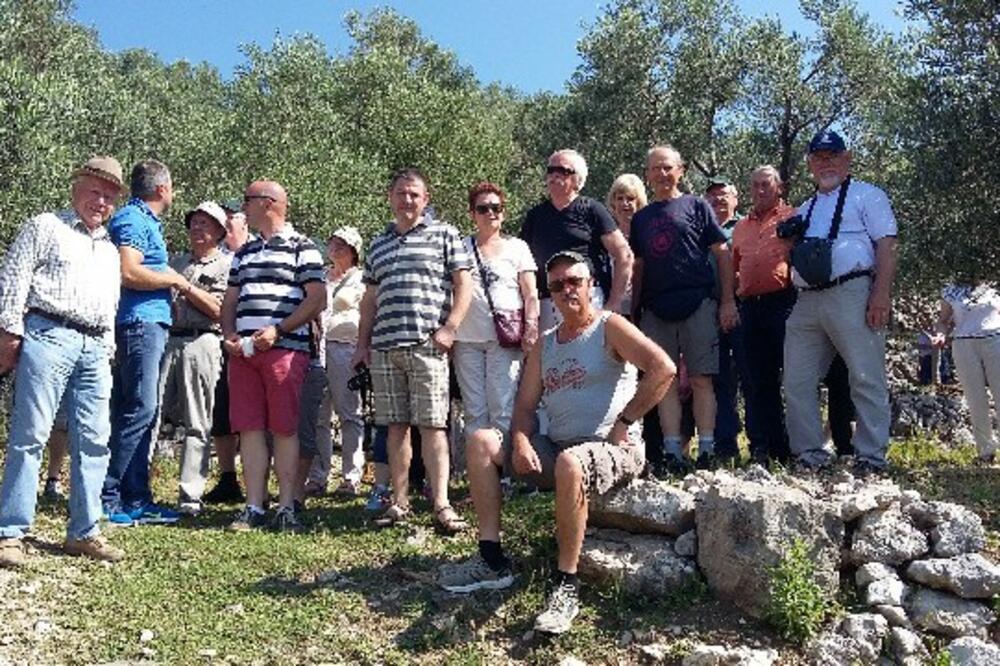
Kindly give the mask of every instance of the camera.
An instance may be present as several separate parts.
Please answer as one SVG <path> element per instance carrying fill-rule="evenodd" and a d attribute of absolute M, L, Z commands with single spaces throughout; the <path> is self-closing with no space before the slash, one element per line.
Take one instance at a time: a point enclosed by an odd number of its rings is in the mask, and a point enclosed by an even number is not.
<path fill-rule="evenodd" d="M 355 367 L 356 373 L 348 380 L 347 385 L 348 389 L 352 391 L 363 391 L 368 390 L 371 386 L 371 375 L 367 365 L 359 365 Z"/>
<path fill-rule="evenodd" d="M 808 227 L 808 223 L 799 215 L 795 215 L 778 224 L 776 228 L 776 234 L 778 238 L 786 239 L 800 237 L 804 235 Z"/>

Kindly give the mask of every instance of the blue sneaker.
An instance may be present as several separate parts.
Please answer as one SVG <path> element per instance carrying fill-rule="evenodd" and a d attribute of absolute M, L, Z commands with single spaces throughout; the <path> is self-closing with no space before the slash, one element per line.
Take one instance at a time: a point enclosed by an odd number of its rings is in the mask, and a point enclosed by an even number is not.
<path fill-rule="evenodd" d="M 390 498 L 388 488 L 382 485 L 375 485 L 370 494 L 365 506 L 365 510 L 371 512 L 380 512 L 390 505 Z"/>
<path fill-rule="evenodd" d="M 154 503 L 150 503 L 129 512 L 138 524 L 173 524 L 179 521 L 181 514 L 175 510 L 160 506 Z"/>
<path fill-rule="evenodd" d="M 119 506 L 105 506 L 103 509 L 103 514 L 105 518 L 111 525 L 119 527 L 130 527 L 136 524 L 134 512 L 128 512 Z"/>

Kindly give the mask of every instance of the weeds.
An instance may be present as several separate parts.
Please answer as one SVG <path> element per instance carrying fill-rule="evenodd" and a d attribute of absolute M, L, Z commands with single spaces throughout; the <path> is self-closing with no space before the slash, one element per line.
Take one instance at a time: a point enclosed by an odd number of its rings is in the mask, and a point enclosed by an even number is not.
<path fill-rule="evenodd" d="M 782 637 L 800 644 L 812 637 L 835 607 L 827 594 L 815 579 L 815 568 L 804 540 L 800 538 L 792 542 L 781 561 L 769 571 L 770 583 L 767 619 L 778 631 Z"/>

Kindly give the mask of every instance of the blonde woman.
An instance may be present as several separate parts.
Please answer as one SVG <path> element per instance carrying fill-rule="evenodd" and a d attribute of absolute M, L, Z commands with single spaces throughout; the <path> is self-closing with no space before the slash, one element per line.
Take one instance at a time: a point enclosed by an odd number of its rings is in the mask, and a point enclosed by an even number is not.
<path fill-rule="evenodd" d="M 632 218 L 636 212 L 646 206 L 648 202 L 646 190 L 641 179 L 635 174 L 627 173 L 618 176 L 613 183 L 607 195 L 606 204 L 624 237 L 629 238 Z M 631 319 L 632 311 L 632 289 L 630 283 L 626 288 L 620 312 L 627 317 Z"/>

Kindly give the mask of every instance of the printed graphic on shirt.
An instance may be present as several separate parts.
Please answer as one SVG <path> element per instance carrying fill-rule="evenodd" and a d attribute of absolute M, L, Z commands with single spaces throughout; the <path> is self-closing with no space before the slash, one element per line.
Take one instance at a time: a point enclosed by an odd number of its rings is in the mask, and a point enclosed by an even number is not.
<path fill-rule="evenodd" d="M 543 380 L 545 391 L 550 394 L 563 390 L 581 390 L 585 385 L 587 371 L 576 357 L 571 357 L 560 361 L 557 366 L 548 368 L 545 373 Z"/>

